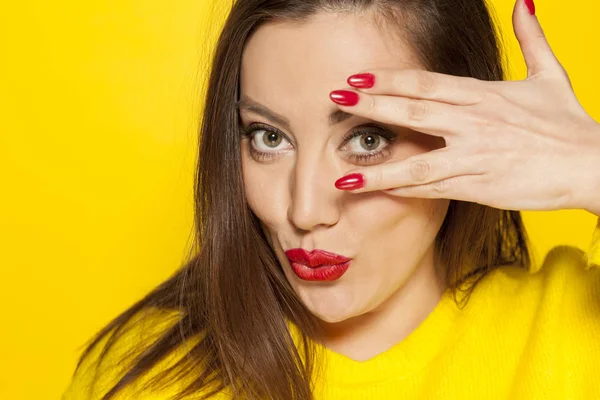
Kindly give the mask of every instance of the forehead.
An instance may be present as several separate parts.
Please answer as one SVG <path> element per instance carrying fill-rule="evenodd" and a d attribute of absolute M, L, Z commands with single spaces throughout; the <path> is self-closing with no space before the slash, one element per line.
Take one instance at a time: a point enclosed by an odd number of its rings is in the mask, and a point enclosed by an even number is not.
<path fill-rule="evenodd" d="M 268 22 L 255 31 L 246 44 L 242 58 L 241 73 L 241 93 L 269 107 L 288 114 L 309 109 L 327 108 L 324 113 L 332 106 L 329 96 L 329 91 L 348 87 L 346 80 L 349 75 L 373 68 L 422 68 L 401 32 L 387 32 L 375 24 L 372 19 L 365 15 L 345 13 L 321 13 L 302 23 L 287 21 Z"/>

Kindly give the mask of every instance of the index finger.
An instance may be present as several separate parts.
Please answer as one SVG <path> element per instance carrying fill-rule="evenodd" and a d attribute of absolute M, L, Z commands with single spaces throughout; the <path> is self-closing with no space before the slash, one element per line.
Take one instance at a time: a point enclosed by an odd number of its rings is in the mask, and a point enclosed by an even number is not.
<path fill-rule="evenodd" d="M 463 77 L 416 69 L 373 69 L 350 76 L 346 81 L 349 85 L 365 93 L 394 95 L 435 101 L 458 105 L 470 105 L 478 103 L 482 100 L 486 82 L 472 77 Z"/>

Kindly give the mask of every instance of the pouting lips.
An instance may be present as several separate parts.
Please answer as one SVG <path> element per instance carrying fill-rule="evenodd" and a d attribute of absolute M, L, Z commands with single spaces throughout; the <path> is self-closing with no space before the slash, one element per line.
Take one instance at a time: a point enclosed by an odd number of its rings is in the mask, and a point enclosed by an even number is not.
<path fill-rule="evenodd" d="M 293 271 L 300 279 L 308 281 L 333 281 L 339 279 L 347 270 L 352 260 L 346 262 L 338 264 L 329 265 L 325 264 L 317 267 L 310 267 L 300 263 L 292 262 L 290 263 Z"/>
<path fill-rule="evenodd" d="M 285 253 L 291 263 L 294 262 L 313 268 L 323 266 L 330 266 L 345 263 L 351 260 L 350 258 L 331 252 L 316 249 L 310 252 L 307 251 L 301 248 L 294 248 L 286 251 Z"/>

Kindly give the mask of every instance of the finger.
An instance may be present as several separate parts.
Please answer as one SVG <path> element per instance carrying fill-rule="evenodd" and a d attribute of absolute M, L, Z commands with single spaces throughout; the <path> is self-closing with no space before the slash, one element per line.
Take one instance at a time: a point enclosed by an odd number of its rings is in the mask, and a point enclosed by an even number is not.
<path fill-rule="evenodd" d="M 528 77 L 543 71 L 547 71 L 559 73 L 563 73 L 563 68 L 553 52 L 546 38 L 543 30 L 535 13 L 535 6 L 532 0 L 517 0 L 512 14 L 513 28 L 523 54 L 528 71 Z"/>
<path fill-rule="evenodd" d="M 485 82 L 471 77 L 461 77 L 423 70 L 413 69 L 398 70 L 394 69 L 372 69 L 350 76 L 347 80 L 349 85 L 358 89 L 362 92 L 372 94 L 381 94 L 402 96 L 420 99 L 432 100 L 457 105 L 468 105 L 480 102 L 484 91 Z"/>
<path fill-rule="evenodd" d="M 469 118 L 462 107 L 434 101 L 415 99 L 403 97 L 382 95 L 373 95 L 347 90 L 335 90 L 330 93 L 330 97 L 343 111 L 387 124 L 407 127 L 420 132 L 437 136 L 454 136 L 462 131 L 466 131 L 466 122 Z M 346 99 L 350 97 L 355 99 L 358 95 L 358 101 L 352 105 L 347 105 Z"/>
<path fill-rule="evenodd" d="M 434 199 L 450 199 L 466 201 L 473 201 L 467 190 L 468 181 L 467 180 L 469 176 L 463 175 L 429 183 L 427 184 L 388 189 L 384 192 L 393 195 L 403 197 L 423 198 Z"/>
<path fill-rule="evenodd" d="M 356 193 L 418 185 L 423 185 L 457 176 L 482 174 L 481 171 L 464 158 L 454 156 L 449 148 L 445 147 L 410 157 L 403 160 L 385 163 L 348 172 L 345 176 L 355 176 L 356 172 L 362 175 L 363 187 L 351 191 Z M 344 176 L 335 183 L 339 188 L 344 186 Z"/>

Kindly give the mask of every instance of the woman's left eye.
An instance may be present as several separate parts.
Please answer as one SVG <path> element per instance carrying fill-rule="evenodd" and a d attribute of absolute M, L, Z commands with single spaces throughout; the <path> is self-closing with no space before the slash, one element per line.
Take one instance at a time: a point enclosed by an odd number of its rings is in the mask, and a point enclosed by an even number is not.
<path fill-rule="evenodd" d="M 348 151 L 348 158 L 353 162 L 357 164 L 370 164 L 381 161 L 389 156 L 391 152 L 390 147 L 391 143 L 396 139 L 396 135 L 385 131 L 374 132 L 370 130 L 359 129 L 354 131 L 344 139 L 344 143 L 340 150 Z"/>
<path fill-rule="evenodd" d="M 387 140 L 381 136 L 375 133 L 362 133 L 358 132 L 358 135 L 353 135 L 348 141 L 348 145 L 344 148 L 354 153 L 369 152 L 378 150 L 383 146 L 387 145 Z"/>

